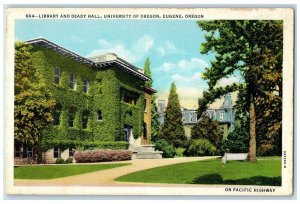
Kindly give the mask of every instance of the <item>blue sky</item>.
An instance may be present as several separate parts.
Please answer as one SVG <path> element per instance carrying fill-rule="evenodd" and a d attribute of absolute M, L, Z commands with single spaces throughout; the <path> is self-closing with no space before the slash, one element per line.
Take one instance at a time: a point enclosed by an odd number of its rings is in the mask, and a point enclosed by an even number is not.
<path fill-rule="evenodd" d="M 167 100 L 171 83 L 175 80 L 177 87 L 181 106 L 188 108 L 197 108 L 197 100 L 208 87 L 205 81 L 201 78 L 201 74 L 213 58 L 213 54 L 205 55 L 200 54 L 199 48 L 204 39 L 204 34 L 194 20 L 90 20 L 16 20 L 15 25 L 15 39 L 24 41 L 35 38 L 42 37 L 86 57 L 114 52 L 120 57 L 133 64 L 142 68 L 147 57 L 149 57 L 151 62 L 152 77 L 154 82 L 154 88 L 158 93 L 158 98 Z M 231 77 L 222 80 L 218 84 L 225 85 L 240 81 L 238 77 Z"/>

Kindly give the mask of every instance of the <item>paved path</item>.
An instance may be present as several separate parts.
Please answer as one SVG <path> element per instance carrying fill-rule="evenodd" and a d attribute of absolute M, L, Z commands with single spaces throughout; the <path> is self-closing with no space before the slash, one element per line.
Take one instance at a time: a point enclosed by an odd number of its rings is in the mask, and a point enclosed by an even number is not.
<path fill-rule="evenodd" d="M 109 164 L 114 163 L 131 163 L 131 165 L 125 166 L 99 171 L 83 174 L 72 176 L 54 179 L 46 180 L 35 180 L 15 179 L 14 182 L 15 185 L 21 186 L 25 185 L 26 186 L 55 186 L 59 185 L 70 186 L 133 186 L 131 185 L 138 186 L 152 186 L 153 184 L 126 183 L 113 181 L 115 178 L 134 172 L 152 168 L 162 166 L 179 163 L 197 161 L 210 159 L 215 157 L 187 157 L 189 158 L 182 157 L 184 158 L 160 159 L 140 159 L 128 161 L 116 162 L 109 162 Z M 83 163 L 78 165 L 84 165 Z"/>

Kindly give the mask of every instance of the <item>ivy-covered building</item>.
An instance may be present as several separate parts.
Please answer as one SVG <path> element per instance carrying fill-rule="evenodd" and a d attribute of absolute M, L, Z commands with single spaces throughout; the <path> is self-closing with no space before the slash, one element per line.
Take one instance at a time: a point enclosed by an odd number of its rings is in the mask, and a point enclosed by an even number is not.
<path fill-rule="evenodd" d="M 125 149 L 129 148 L 133 149 L 150 144 L 151 126 L 151 111 L 150 107 L 151 95 L 156 91 L 144 85 L 146 81 L 151 79 L 144 75 L 142 70 L 122 59 L 115 54 L 107 54 L 90 58 L 86 58 L 47 40 L 42 38 L 38 38 L 25 42 L 33 46 L 32 56 L 33 66 L 39 79 L 39 83 L 44 85 L 57 103 L 54 113 L 54 123 L 43 132 L 40 143 L 43 149 L 47 150 L 44 155 L 46 162 L 54 162 L 57 158 L 61 158 L 65 159 L 72 156 L 74 149 L 104 148 L 109 149 Z M 19 153 L 18 147 L 15 145 L 15 157 L 18 157 Z M 27 151 L 31 153 L 32 156 L 32 148 Z"/>

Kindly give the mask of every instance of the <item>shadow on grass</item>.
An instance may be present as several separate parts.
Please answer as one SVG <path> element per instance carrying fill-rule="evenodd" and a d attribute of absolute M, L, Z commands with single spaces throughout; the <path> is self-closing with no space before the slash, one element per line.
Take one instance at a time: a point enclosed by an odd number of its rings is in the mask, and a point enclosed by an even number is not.
<path fill-rule="evenodd" d="M 240 179 L 234 180 L 223 180 L 222 176 L 218 174 L 208 174 L 194 179 L 191 183 L 194 184 L 220 184 L 239 185 L 253 185 L 272 186 L 281 186 L 281 176 L 277 177 L 275 177 L 269 178 L 271 177 L 258 176 L 247 178 Z"/>

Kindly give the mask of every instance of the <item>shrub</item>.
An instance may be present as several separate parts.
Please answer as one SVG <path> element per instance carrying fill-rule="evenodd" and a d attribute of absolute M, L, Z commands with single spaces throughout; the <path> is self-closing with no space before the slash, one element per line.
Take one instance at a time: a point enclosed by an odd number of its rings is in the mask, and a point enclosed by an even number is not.
<path fill-rule="evenodd" d="M 248 152 L 249 142 L 249 135 L 248 131 L 238 126 L 237 125 L 233 131 L 234 132 L 229 133 L 228 137 L 227 138 L 223 143 L 221 148 L 224 153 L 246 153 Z"/>
<path fill-rule="evenodd" d="M 74 157 L 77 163 L 100 162 L 111 161 L 116 161 L 131 160 L 131 151 L 123 150 L 88 150 L 86 151 L 77 151 L 75 152 Z"/>
<path fill-rule="evenodd" d="M 163 155 L 161 155 L 165 158 L 173 158 L 176 154 L 175 148 L 165 140 L 163 139 L 158 140 L 155 144 L 156 146 L 156 148 L 155 146 L 156 150 L 163 151 Z"/>
<path fill-rule="evenodd" d="M 73 158 L 69 158 L 65 160 L 65 163 L 73 163 Z"/>
<path fill-rule="evenodd" d="M 258 150 L 257 154 L 261 156 L 272 156 L 276 155 L 274 149 L 274 145 L 270 144 L 262 144 Z"/>
<path fill-rule="evenodd" d="M 210 141 L 206 139 L 197 139 L 192 141 L 190 145 L 187 150 L 187 154 L 190 156 L 208 156 L 215 155 L 216 153 L 216 147 L 212 145 Z"/>
<path fill-rule="evenodd" d="M 176 148 L 175 152 L 176 150 L 176 156 L 179 157 L 183 157 L 183 154 L 185 150 L 184 148 Z"/>
<path fill-rule="evenodd" d="M 59 159 L 56 159 L 55 163 L 58 164 L 64 164 L 66 162 L 61 158 L 57 158 Z"/>

